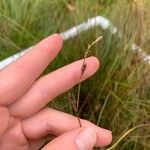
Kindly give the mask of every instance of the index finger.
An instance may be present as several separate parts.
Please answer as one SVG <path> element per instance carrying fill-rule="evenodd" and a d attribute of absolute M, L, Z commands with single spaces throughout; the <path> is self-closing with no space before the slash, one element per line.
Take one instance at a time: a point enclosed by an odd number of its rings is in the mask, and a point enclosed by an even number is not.
<path fill-rule="evenodd" d="M 30 87 L 33 83 L 40 75 L 49 64 L 56 56 L 60 50 L 62 46 L 62 39 L 60 35 L 56 34 L 53 35 L 43 40 L 38 44 L 30 51 L 26 53 L 26 54 L 10 65 L 5 69 L 0 72 L 0 105 L 8 105 L 12 103 L 21 97 Z"/>

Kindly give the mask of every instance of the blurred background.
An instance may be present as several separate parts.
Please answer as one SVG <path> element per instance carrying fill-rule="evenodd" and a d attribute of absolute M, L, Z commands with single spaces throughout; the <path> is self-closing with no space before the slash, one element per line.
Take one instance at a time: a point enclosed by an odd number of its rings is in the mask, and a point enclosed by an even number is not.
<path fill-rule="evenodd" d="M 63 49 L 58 56 L 49 67 L 45 70 L 44 74 L 48 73 L 73 61 L 83 58 L 85 52 L 89 44 L 102 34 L 103 39 L 92 48 L 91 55 L 98 57 L 101 63 L 101 67 L 97 73 L 86 81 L 82 83 L 80 99 L 80 117 L 86 119 L 102 127 L 112 130 L 113 134 L 113 141 L 112 145 L 119 141 L 112 150 L 150 150 L 150 66 L 147 61 L 143 61 L 143 57 L 139 49 L 150 56 L 150 0 L 20 0 L 0 0 L 0 61 L 18 52 L 35 44 L 47 36 L 56 32 L 60 33 L 68 29 L 85 21 L 89 18 L 100 15 L 108 18 L 113 25 L 118 29 L 119 33 L 113 34 L 108 30 L 103 30 L 99 27 L 80 33 L 75 38 L 65 41 Z M 53 108 L 67 112 L 72 114 L 72 108 L 68 102 L 66 94 L 65 93 L 56 99 L 57 100 L 49 104 Z M 142 124 L 125 137 L 121 138 L 123 134 L 127 133 L 131 129 Z M 74 87 L 71 91 L 72 95 L 77 95 L 77 87 Z M 132 43 L 136 43 L 140 47 L 133 51 Z"/>

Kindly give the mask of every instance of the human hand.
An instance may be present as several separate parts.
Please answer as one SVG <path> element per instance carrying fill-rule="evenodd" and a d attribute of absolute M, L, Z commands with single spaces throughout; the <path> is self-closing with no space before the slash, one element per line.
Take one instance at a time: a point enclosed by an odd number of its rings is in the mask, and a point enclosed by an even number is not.
<path fill-rule="evenodd" d="M 80 82 L 80 71 L 82 60 L 77 61 L 64 67 L 52 72 L 39 78 L 38 78 L 43 71 L 56 56 L 60 50 L 62 46 L 62 39 L 59 35 L 55 34 L 45 39 L 38 44 L 30 51 L 13 63 L 4 69 L 0 71 L 0 150 L 38 150 L 45 142 L 49 136 L 49 135 L 53 135 L 55 138 L 42 149 L 45 150 L 87 150 L 91 149 L 95 145 L 101 147 L 108 145 L 112 141 L 112 136 L 110 131 L 103 129 L 85 120 L 81 120 L 83 128 L 78 127 L 78 123 L 76 118 L 68 114 L 46 107 L 45 106 L 48 102 L 52 100 L 59 95 L 63 93 L 71 88 L 76 84 Z M 83 76 L 83 80 L 95 73 L 99 66 L 98 59 L 94 57 L 90 57 L 86 59 L 87 67 L 85 72 Z"/>

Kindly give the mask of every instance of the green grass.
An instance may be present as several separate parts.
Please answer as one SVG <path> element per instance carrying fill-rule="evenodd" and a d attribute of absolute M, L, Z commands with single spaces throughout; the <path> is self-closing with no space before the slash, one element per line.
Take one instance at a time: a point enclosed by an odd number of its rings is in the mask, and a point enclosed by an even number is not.
<path fill-rule="evenodd" d="M 103 35 L 103 39 L 101 43 L 96 44 L 92 51 L 92 55 L 96 56 L 100 59 L 101 67 L 99 71 L 92 77 L 82 84 L 80 106 L 80 112 L 81 116 L 101 126 L 112 130 L 113 134 L 113 143 L 115 143 L 125 132 L 134 127 L 141 124 L 150 124 L 150 66 L 147 65 L 138 54 L 131 51 L 131 44 L 134 42 L 138 43 L 147 53 L 150 53 L 149 25 L 150 21 L 149 19 L 148 10 L 150 7 L 149 1 L 144 5 L 144 9 L 135 3 L 126 1 L 114 0 L 103 0 L 99 1 L 95 0 L 57 0 L 53 1 L 45 0 L 38 0 L 34 1 L 28 0 L 0 0 L 0 60 L 1 60 L 15 53 L 36 43 L 45 37 L 55 32 L 61 32 L 84 21 L 88 18 L 98 15 L 103 15 L 110 19 L 115 26 L 122 32 L 123 37 L 120 39 L 117 35 L 113 35 L 108 31 L 103 31 L 97 27 L 97 28 L 82 33 L 73 39 L 66 41 L 62 51 L 49 68 L 45 70 L 45 74 L 77 59 L 83 58 L 83 56 L 88 44 L 95 40 L 99 35 Z M 123 139 L 114 149 L 117 150 L 150 150 L 150 141 L 149 137 L 150 133 L 149 127 L 145 126 L 137 129 Z M 72 113 L 71 108 L 66 99 L 66 95 L 64 94 L 51 104 L 52 107 L 71 113 Z M 73 90 L 74 93 L 78 92 L 76 87 Z M 144 18 L 142 15 L 144 11 Z"/>

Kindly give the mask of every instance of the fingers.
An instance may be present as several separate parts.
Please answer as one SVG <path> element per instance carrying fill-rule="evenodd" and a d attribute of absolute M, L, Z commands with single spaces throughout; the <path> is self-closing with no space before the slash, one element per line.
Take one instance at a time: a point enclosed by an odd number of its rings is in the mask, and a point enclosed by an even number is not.
<path fill-rule="evenodd" d="M 49 108 L 45 108 L 37 113 L 37 114 L 27 119 L 23 120 L 22 125 L 24 133 L 28 139 L 37 139 L 47 135 L 52 134 L 57 136 L 69 131 L 75 129 L 79 128 L 79 124 L 77 118 L 68 114 Z M 107 145 L 111 143 L 112 137 L 111 131 L 101 128 L 85 120 L 81 120 L 81 121 L 83 128 L 89 128 L 87 127 L 93 128 L 97 136 L 97 140 L 96 145 L 102 147 Z"/>
<path fill-rule="evenodd" d="M 91 150 L 94 146 L 96 142 L 97 139 L 95 131 L 91 128 L 87 128 L 85 129 L 79 128 L 81 129 L 76 129 L 63 134 L 55 139 L 45 146 L 42 150 L 52 150 L 50 149 L 55 150 Z"/>
<path fill-rule="evenodd" d="M 32 115 L 36 112 L 38 111 L 50 101 L 57 96 L 63 93 L 71 88 L 75 85 L 80 82 L 81 78 L 80 77 L 81 68 L 83 61 L 84 60 L 79 60 L 62 68 L 55 71 L 39 79 L 23 97 L 18 101 L 17 101 L 9 107 L 10 113 L 15 116 L 25 118 Z M 84 80 L 90 76 L 95 73 L 99 66 L 99 62 L 97 58 L 93 57 L 91 57 L 86 59 L 87 67 L 83 76 L 82 80 Z"/>
<path fill-rule="evenodd" d="M 19 59 L 0 72 L 0 104 L 3 105 L 8 105 L 12 103 L 23 95 L 29 88 L 33 83 L 39 76 L 52 60 L 53 60 L 60 50 L 62 46 L 62 39 L 59 35 L 55 34 L 45 39 L 35 46 L 34 48 Z"/>

